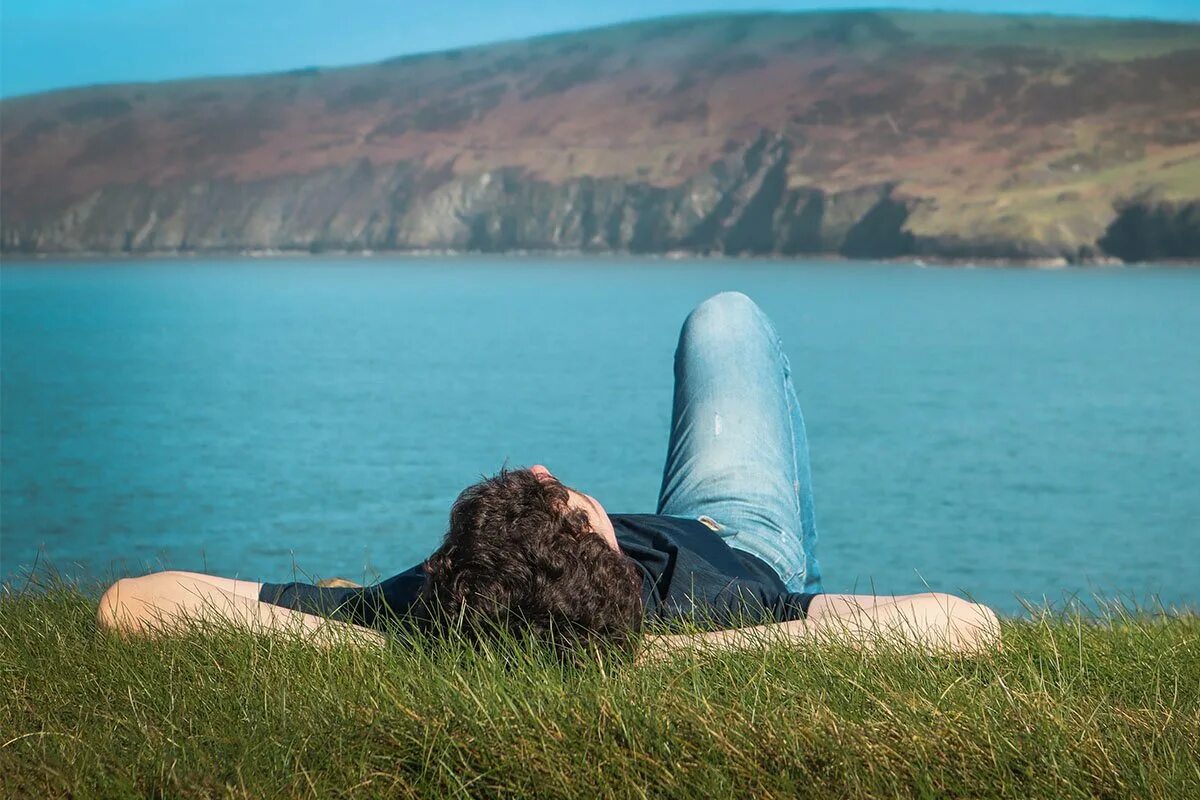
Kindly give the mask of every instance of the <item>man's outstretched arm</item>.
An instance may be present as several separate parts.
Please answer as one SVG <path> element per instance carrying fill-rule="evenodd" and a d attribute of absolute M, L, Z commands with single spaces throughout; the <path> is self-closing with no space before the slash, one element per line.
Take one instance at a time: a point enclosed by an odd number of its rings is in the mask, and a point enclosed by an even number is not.
<path fill-rule="evenodd" d="M 724 650 L 745 648 L 780 642 L 793 643 L 812 640 L 846 644 L 864 649 L 897 646 L 912 646 L 931 652 L 978 654 L 1000 648 L 1000 634 L 997 616 L 988 607 L 946 594 L 927 593 L 893 597 L 866 595 L 820 594 L 811 601 L 806 619 L 693 634 L 647 636 L 639 660 L 660 658 L 678 650 Z"/>
<path fill-rule="evenodd" d="M 371 649 L 385 647 L 388 638 L 379 631 L 266 603 L 234 593 L 188 573 L 163 572 L 135 578 L 123 578 L 111 585 L 101 598 L 97 609 L 96 622 L 101 629 L 113 631 L 123 638 L 160 636 L 183 630 L 196 620 L 221 621 L 251 631 L 268 632 L 285 630 L 295 632 L 311 643 L 323 648 L 351 646 Z"/>

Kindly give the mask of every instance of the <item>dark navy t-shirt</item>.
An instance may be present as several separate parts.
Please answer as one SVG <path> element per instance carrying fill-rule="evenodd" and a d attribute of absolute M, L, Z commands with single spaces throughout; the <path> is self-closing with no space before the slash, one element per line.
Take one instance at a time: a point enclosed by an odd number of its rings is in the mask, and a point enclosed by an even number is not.
<path fill-rule="evenodd" d="M 813 594 L 789 592 L 774 568 L 756 556 L 730 547 L 721 536 L 697 519 L 648 514 L 609 514 L 621 551 L 635 563 L 642 575 L 642 597 L 646 620 L 690 621 L 705 630 L 803 618 Z M 389 619 L 422 617 L 417 601 L 424 578 L 423 565 L 419 564 L 372 586 L 357 588 L 318 587 L 301 582 L 263 584 L 259 600 L 372 628 L 383 628 Z"/>

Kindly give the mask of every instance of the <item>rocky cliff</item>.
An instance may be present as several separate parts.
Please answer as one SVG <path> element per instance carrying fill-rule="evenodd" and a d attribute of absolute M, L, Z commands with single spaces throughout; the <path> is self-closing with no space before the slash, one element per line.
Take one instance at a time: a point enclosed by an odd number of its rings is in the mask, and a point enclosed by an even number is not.
<path fill-rule="evenodd" d="M 859 12 L 677 18 L 402 59 L 375 65 L 244 78 L 88 88 L 12 99 L 0 105 L 0 242 L 5 252 L 45 253 L 282 250 L 558 250 L 748 254 L 838 253 L 847 256 L 1066 260 L 1200 258 L 1200 26 L 1139 22 Z"/>

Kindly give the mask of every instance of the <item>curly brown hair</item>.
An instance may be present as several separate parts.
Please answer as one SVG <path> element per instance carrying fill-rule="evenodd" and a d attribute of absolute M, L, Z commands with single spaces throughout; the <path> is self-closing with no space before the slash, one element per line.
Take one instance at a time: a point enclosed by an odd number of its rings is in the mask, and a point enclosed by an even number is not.
<path fill-rule="evenodd" d="M 613 550 L 603 538 L 592 531 L 585 511 L 569 508 L 567 488 L 555 479 L 541 480 L 529 469 L 504 470 L 463 490 L 453 505 L 445 541 L 425 562 L 426 580 L 421 594 L 443 622 L 455 620 L 472 623 L 459 628 L 473 637 L 498 633 L 531 634 L 551 645 L 559 654 L 593 644 L 631 651 L 642 622 L 641 575 L 629 557 Z"/>

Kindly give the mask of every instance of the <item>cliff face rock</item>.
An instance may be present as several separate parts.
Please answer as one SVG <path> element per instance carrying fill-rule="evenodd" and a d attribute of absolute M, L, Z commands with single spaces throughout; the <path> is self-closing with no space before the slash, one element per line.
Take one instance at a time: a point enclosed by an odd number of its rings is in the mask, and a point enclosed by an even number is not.
<path fill-rule="evenodd" d="M 1175 203 L 1144 201 L 1125 203 L 1099 243 L 1104 251 L 1128 261 L 1147 261 L 1170 258 L 1200 257 L 1200 202 Z"/>
<path fill-rule="evenodd" d="M 752 254 L 841 253 L 848 256 L 870 257 L 912 253 L 912 237 L 901 230 L 908 211 L 885 184 L 829 195 L 818 188 L 786 188 L 789 145 L 780 137 L 762 134 L 697 177 L 672 188 L 616 179 L 583 177 L 556 183 L 531 177 L 514 168 L 450 177 L 426 192 L 413 192 L 413 169 L 406 163 L 381 171 L 367 161 L 310 175 L 243 183 L 222 180 L 160 188 L 119 186 L 105 189 L 71 205 L 46 226 L 26 235 L 18 227 L 6 228 L 5 248 L 12 251 L 124 252 L 281 250 L 466 250 L 473 251 L 546 250 Z"/>
<path fill-rule="evenodd" d="M 835 14 L 741 15 L 663 20 L 403 59 L 370 66 L 232 79 L 89 88 L 6 100 L 0 110 L 0 244 L 5 252 L 194 252 L 257 250 L 554 250 L 760 254 L 838 253 L 846 256 L 1090 260 L 1200 257 L 1200 26 L 1065 19 L 855 12 Z"/>
<path fill-rule="evenodd" d="M 777 136 L 763 135 L 719 162 L 706 172 L 675 187 L 659 187 L 639 182 L 583 177 L 556 183 L 526 177 L 511 169 L 451 180 L 415 203 L 399 224 L 396 246 L 500 251 L 515 249 L 563 249 L 600 251 L 661 252 L 676 250 L 734 253 L 768 253 L 784 251 L 783 227 L 776 218 L 786 194 L 787 142 Z"/>

